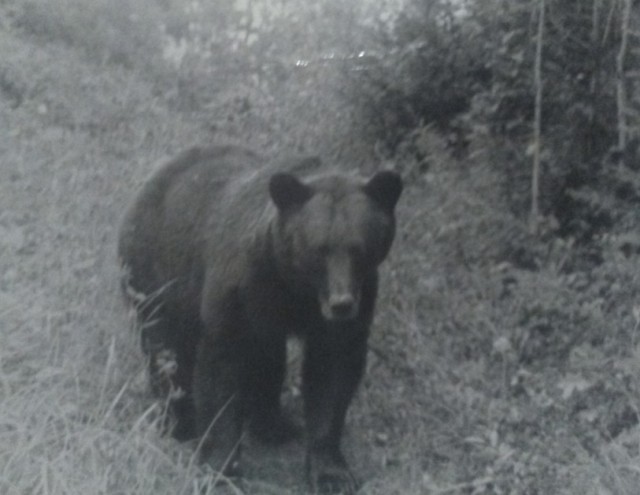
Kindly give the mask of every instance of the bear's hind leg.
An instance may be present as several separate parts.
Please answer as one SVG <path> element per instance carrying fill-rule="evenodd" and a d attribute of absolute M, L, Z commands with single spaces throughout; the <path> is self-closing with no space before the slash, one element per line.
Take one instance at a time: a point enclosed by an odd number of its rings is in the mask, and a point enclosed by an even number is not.
<path fill-rule="evenodd" d="M 167 400 L 170 416 L 169 420 L 173 423 L 169 428 L 173 437 L 181 441 L 196 437 L 195 414 L 192 392 L 193 367 L 195 359 L 196 345 L 200 330 L 200 323 L 191 318 L 180 317 L 177 313 L 159 312 L 153 320 L 142 324 L 142 344 L 144 352 L 149 356 L 149 373 L 152 391 L 156 396 Z"/>

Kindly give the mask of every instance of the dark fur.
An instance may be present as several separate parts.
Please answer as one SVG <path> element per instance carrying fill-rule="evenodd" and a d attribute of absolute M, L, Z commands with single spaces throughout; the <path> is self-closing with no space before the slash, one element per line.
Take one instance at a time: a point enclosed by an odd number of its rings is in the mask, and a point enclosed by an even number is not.
<path fill-rule="evenodd" d="M 309 480 L 317 490 L 350 489 L 355 485 L 339 448 L 345 414 L 362 375 L 366 357 L 366 344 L 377 292 L 377 268 L 390 250 L 395 231 L 394 208 L 403 187 L 398 175 L 383 171 L 368 181 L 339 174 L 320 174 L 301 180 L 292 174 L 318 173 L 319 161 L 313 157 L 269 165 L 251 151 L 230 147 L 190 150 L 164 166 L 146 185 L 124 221 L 118 252 L 128 270 L 130 294 L 141 293 L 148 296 L 137 305 L 142 318 L 149 321 L 143 329 L 143 346 L 150 355 L 152 383 L 158 393 L 180 390 L 184 393 L 172 402 L 177 420 L 175 435 L 181 437 L 203 435 L 202 457 L 232 475 L 238 472 L 239 451 L 238 445 L 244 422 L 264 441 L 286 441 L 295 429 L 281 414 L 280 394 L 285 372 L 287 335 L 296 334 L 304 339 L 303 390 L 307 440 L 307 467 Z"/>

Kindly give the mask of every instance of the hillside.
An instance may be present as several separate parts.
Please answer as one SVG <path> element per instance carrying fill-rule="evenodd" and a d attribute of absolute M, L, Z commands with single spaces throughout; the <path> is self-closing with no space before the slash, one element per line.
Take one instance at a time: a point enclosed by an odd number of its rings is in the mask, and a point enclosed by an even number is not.
<path fill-rule="evenodd" d="M 216 474 L 192 461 L 193 444 L 180 444 L 158 433 L 162 406 L 148 394 L 144 365 L 131 314 L 121 299 L 115 247 L 119 223 L 129 201 L 159 161 L 195 143 L 236 142 L 268 152 L 317 152 L 327 160 L 368 173 L 379 167 L 373 145 L 353 140 L 346 131 L 358 116 L 327 95 L 336 79 L 312 79 L 318 74 L 288 78 L 280 94 L 268 94 L 228 66 L 180 73 L 165 57 L 118 36 L 118 24 L 109 36 L 110 16 L 91 28 L 87 23 L 93 13 L 59 10 L 47 17 L 46 2 L 0 2 L 0 470 L 0 492 L 7 494 L 110 494 L 304 493 L 301 442 L 277 450 L 249 444 L 247 481 L 242 487 L 214 485 Z M 638 238 L 610 233 L 599 245 L 597 264 L 589 257 L 592 252 L 554 234 L 531 237 L 524 223 L 500 201 L 489 150 L 475 150 L 474 156 L 454 157 L 436 129 L 422 127 L 412 135 L 412 146 L 420 148 L 420 159 L 403 147 L 388 161 L 404 174 L 407 186 L 399 207 L 398 239 L 384 268 L 367 374 L 348 417 L 345 451 L 367 494 L 635 494 L 640 483 L 639 413 L 640 371 L 640 282 Z M 293 410 L 300 409 L 294 376 L 286 393 Z M 73 0 L 59 0 L 58 7 L 74 7 Z"/>

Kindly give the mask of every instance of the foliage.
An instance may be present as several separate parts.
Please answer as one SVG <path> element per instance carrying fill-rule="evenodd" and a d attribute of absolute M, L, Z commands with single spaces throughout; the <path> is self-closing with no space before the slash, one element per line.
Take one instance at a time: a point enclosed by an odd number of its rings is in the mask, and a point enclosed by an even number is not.
<path fill-rule="evenodd" d="M 365 115 L 375 118 L 377 135 L 394 150 L 405 134 L 418 125 L 432 123 L 445 132 L 454 152 L 461 153 L 496 146 L 510 155 L 494 161 L 502 173 L 502 189 L 509 198 L 509 209 L 524 217 L 530 203 L 529 195 L 532 128 L 534 105 L 533 71 L 538 3 L 531 0 L 471 2 L 460 3 L 443 0 L 411 0 L 390 30 L 378 35 L 378 46 L 382 53 L 361 75 L 357 91 Z M 586 240 L 610 227 L 609 218 L 617 212 L 597 210 L 580 198 L 579 190 L 588 189 L 603 197 L 609 193 L 600 182 L 601 174 L 611 174 L 609 156 L 633 169 L 639 160 L 637 141 L 632 139 L 626 150 L 615 150 L 617 140 L 616 117 L 616 57 L 620 44 L 621 6 L 617 0 L 588 2 L 549 1 L 542 60 L 543 89 L 542 108 L 542 212 L 559 220 L 562 233 Z M 629 89 L 636 98 L 628 110 L 635 113 L 638 123 L 637 86 L 632 83 L 634 76 L 629 72 Z M 627 68 L 638 66 L 640 52 L 635 44 L 627 56 Z M 630 203 L 623 201 L 611 206 L 618 211 L 630 208 Z"/>
<path fill-rule="evenodd" d="M 388 146 L 395 149 L 406 132 L 421 124 L 435 123 L 442 129 L 447 129 L 453 118 L 469 108 L 472 95 L 486 84 L 488 75 L 484 61 L 481 44 L 475 44 L 460 19 L 460 3 L 447 0 L 408 1 L 391 25 L 379 21 L 371 38 L 371 49 L 372 55 L 363 69 L 355 75 L 352 97 L 359 102 L 365 119 L 371 120 L 378 136 Z"/>

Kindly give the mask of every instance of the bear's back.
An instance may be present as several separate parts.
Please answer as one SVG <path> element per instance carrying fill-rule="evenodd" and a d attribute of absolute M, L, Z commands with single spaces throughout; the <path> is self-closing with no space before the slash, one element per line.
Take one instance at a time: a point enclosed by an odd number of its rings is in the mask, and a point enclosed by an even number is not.
<path fill-rule="evenodd" d="M 217 205 L 221 207 L 226 203 L 227 189 L 240 177 L 260 168 L 261 161 L 259 156 L 246 149 L 230 146 L 192 148 L 160 167 L 145 184 L 126 215 L 121 228 L 118 250 L 119 257 L 129 271 L 130 282 L 134 290 L 146 294 L 153 293 L 170 282 L 178 281 L 176 292 L 185 291 L 184 283 L 189 287 L 197 283 L 190 275 L 198 263 L 203 244 L 209 216 Z"/>

